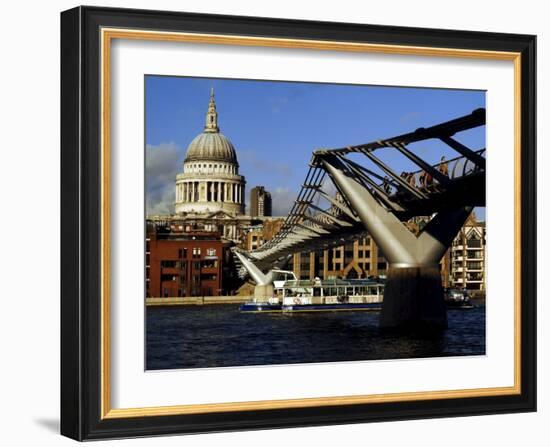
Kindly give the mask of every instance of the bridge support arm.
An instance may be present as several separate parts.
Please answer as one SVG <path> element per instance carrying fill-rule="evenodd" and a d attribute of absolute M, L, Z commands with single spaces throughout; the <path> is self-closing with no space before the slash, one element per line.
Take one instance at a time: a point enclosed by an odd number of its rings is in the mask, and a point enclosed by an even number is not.
<path fill-rule="evenodd" d="M 263 273 L 252 261 L 238 251 L 234 251 L 235 254 L 249 275 L 257 285 L 267 285 L 272 283 L 272 271 L 267 274 Z"/>
<path fill-rule="evenodd" d="M 405 264 L 412 265 L 416 264 L 415 254 L 411 247 L 416 243 L 416 238 L 393 213 L 381 206 L 373 196 L 364 186 L 351 176 L 347 175 L 345 165 L 335 156 L 322 157 L 324 165 L 330 176 L 347 198 L 367 230 L 382 250 L 387 260 L 392 264 Z"/>
<path fill-rule="evenodd" d="M 471 212 L 472 207 L 465 207 L 452 211 L 440 212 L 428 224 L 417 238 L 393 213 L 382 206 L 368 189 L 356 180 L 336 156 L 323 157 L 324 166 L 330 176 L 352 206 L 368 232 L 383 252 L 390 265 L 388 270 L 380 323 L 381 327 L 396 329 L 441 329 L 447 327 L 447 319 L 439 263 L 458 232 Z"/>
<path fill-rule="evenodd" d="M 271 270 L 265 275 L 252 261 L 242 254 L 235 250 L 235 254 L 250 276 L 256 284 L 254 292 L 254 301 L 266 301 L 273 296 L 274 292 L 273 281 L 273 271 Z"/>

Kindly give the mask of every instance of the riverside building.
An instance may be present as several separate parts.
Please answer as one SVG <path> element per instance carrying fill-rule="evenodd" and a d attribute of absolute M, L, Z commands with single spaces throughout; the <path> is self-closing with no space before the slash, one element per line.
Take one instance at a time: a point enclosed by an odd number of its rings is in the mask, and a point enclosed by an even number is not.
<path fill-rule="evenodd" d="M 463 288 L 474 294 L 484 293 L 485 289 L 485 223 L 476 221 L 475 214 L 472 213 L 453 242 L 450 251 L 450 256 L 452 265 L 450 282 L 452 287 Z"/>
<path fill-rule="evenodd" d="M 222 294 L 222 283 L 221 279 L 224 247 L 219 233 L 195 231 L 188 232 L 175 230 L 168 223 L 164 223 L 147 221 L 146 250 L 146 297 L 153 297 L 218 296 Z"/>

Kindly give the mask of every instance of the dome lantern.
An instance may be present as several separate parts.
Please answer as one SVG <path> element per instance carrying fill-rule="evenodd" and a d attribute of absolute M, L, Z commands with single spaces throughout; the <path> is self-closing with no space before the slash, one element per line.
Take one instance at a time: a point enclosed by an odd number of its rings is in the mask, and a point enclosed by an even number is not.
<path fill-rule="evenodd" d="M 206 123 L 204 131 L 207 132 L 212 132 L 219 133 L 218 120 L 218 115 L 216 109 L 213 86 L 211 89 L 210 98 L 208 109 L 206 116 Z"/>

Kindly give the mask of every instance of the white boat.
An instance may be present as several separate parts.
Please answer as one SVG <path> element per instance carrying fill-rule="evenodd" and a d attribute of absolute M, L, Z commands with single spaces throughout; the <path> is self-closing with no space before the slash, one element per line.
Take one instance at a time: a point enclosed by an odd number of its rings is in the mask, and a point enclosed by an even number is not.
<path fill-rule="evenodd" d="M 293 272 L 285 271 L 276 271 L 274 282 L 274 296 L 266 300 L 256 300 L 244 304 L 239 308 L 244 312 L 304 312 L 339 311 L 380 310 L 383 299 L 383 292 L 384 284 L 381 280 L 367 279 L 334 279 L 322 280 L 318 278 L 311 280 L 297 280 Z"/>

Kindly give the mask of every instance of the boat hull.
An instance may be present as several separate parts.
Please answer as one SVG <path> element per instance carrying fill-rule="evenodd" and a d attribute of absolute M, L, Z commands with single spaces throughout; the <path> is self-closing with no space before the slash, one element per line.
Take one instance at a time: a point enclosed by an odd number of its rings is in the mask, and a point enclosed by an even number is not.
<path fill-rule="evenodd" d="M 382 308 L 382 302 L 375 302 L 373 303 L 346 303 L 324 304 L 294 304 L 290 305 L 263 303 L 245 303 L 240 306 L 240 311 L 248 313 L 280 313 L 285 312 L 289 313 L 304 312 L 325 312 L 348 311 L 380 311 Z M 472 309 L 476 307 L 469 302 L 452 302 L 446 301 L 447 309 L 460 309 L 465 310 Z"/>
<path fill-rule="evenodd" d="M 352 311 L 380 311 L 381 309 L 382 303 L 349 303 L 327 304 L 294 304 L 290 305 L 261 303 L 246 303 L 240 306 L 241 312 L 254 313 L 276 313 L 319 312 Z"/>

